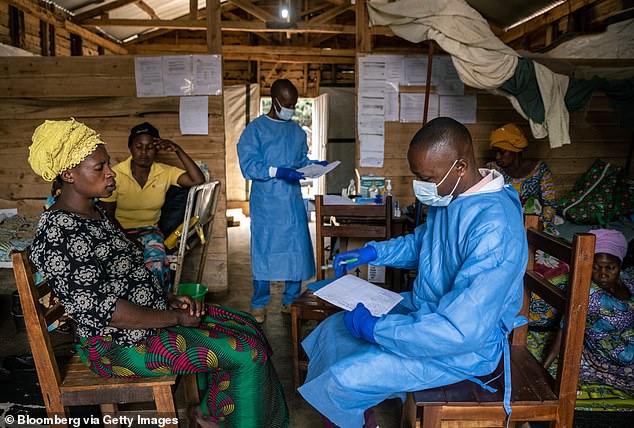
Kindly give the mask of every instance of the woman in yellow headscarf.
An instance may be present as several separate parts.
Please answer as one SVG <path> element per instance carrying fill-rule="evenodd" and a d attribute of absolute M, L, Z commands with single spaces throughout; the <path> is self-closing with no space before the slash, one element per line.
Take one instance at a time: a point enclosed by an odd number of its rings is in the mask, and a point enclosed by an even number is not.
<path fill-rule="evenodd" d="M 77 325 L 76 351 L 85 365 L 99 375 L 106 377 L 147 377 L 194 373 L 206 374 L 207 390 L 200 404 L 190 409 L 190 415 L 201 427 L 289 427 L 288 413 L 281 386 L 271 361 L 271 349 L 260 326 L 251 315 L 215 305 L 207 305 L 188 296 L 177 296 L 163 291 L 157 278 L 145 266 L 142 252 L 106 215 L 105 211 L 94 203 L 95 198 L 105 198 L 114 193 L 116 173 L 110 168 L 110 159 L 103 142 L 96 132 L 75 120 L 63 121 L 45 121 L 33 134 L 29 162 L 35 172 L 47 181 L 58 180 L 63 190 L 54 204 L 41 215 L 31 249 L 31 258 Z"/>
<path fill-rule="evenodd" d="M 528 141 L 520 129 L 513 122 L 492 131 L 490 138 L 490 149 L 495 153 L 495 162 L 488 163 L 487 167 L 495 169 L 502 173 L 506 183 L 511 184 L 518 192 L 526 214 L 539 214 L 545 230 L 557 234 L 554 226 L 556 206 L 555 201 L 555 191 L 551 172 L 545 162 L 540 160 L 524 159 L 521 154 L 528 146 Z"/>

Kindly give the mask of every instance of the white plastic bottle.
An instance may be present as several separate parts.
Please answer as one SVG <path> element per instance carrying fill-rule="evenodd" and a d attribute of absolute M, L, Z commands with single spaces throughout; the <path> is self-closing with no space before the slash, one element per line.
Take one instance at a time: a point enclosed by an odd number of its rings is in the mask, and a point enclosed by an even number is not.
<path fill-rule="evenodd" d="M 355 196 L 356 194 L 356 188 L 354 179 L 350 179 L 350 182 L 347 189 L 347 196 L 351 198 Z"/>
<path fill-rule="evenodd" d="M 394 201 L 394 205 L 393 216 L 395 218 L 400 218 L 401 216 L 401 211 L 399 207 L 398 201 Z"/>
<path fill-rule="evenodd" d="M 386 180 L 385 194 L 386 198 L 388 196 L 393 196 L 392 189 L 391 180 L 389 179 Z"/>
<path fill-rule="evenodd" d="M 372 199 L 376 198 L 379 192 L 378 188 L 375 184 L 374 181 L 368 189 L 368 197 Z"/>

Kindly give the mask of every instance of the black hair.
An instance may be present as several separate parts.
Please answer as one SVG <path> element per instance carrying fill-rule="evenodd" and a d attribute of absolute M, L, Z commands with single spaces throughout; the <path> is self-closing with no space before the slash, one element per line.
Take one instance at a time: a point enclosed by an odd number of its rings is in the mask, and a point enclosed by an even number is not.
<path fill-rule="evenodd" d="M 410 147 L 425 145 L 430 148 L 440 146 L 450 146 L 456 148 L 472 144 L 472 138 L 467 128 L 459 122 L 449 117 L 438 117 L 426 123 L 415 135 L 411 141 Z"/>
<path fill-rule="evenodd" d="M 298 93 L 297 89 L 291 81 L 287 79 L 278 79 L 272 84 L 271 89 L 271 96 L 274 97 L 280 95 L 281 92 L 288 91 L 293 95 L 297 95 Z"/>
<path fill-rule="evenodd" d="M 160 138 L 158 129 L 148 122 L 145 122 L 140 124 L 133 127 L 128 138 L 128 147 L 130 147 L 135 137 L 139 135 L 146 134 L 150 135 L 154 138 Z"/>

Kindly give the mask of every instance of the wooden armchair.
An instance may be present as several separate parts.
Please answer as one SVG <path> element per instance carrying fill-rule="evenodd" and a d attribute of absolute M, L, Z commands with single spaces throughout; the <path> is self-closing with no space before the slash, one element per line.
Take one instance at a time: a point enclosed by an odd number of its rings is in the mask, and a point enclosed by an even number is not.
<path fill-rule="evenodd" d="M 84 365 L 78 356 L 73 357 L 68 364 L 60 369 L 55 358 L 47 326 L 64 314 L 64 308 L 59 302 L 44 313 L 38 299 L 52 292 L 50 286 L 44 282 L 36 286 L 28 251 L 12 253 L 13 267 L 30 345 L 48 417 L 69 418 L 68 406 L 99 405 L 103 414 L 116 415 L 118 403 L 155 401 L 157 413 L 163 418 L 176 418 L 177 416 L 172 390 L 177 383 L 178 377 L 174 375 L 170 376 L 132 379 L 104 378 L 95 374 Z M 186 400 L 190 404 L 198 404 L 198 392 L 195 375 L 183 376 Z M 165 425 L 175 427 L 179 424 Z M 65 423 L 57 426 L 67 426 Z"/>
<path fill-rule="evenodd" d="M 529 247 L 529 258 L 524 281 L 524 299 L 521 314 L 527 317 L 531 292 L 538 295 L 563 314 L 563 327 L 557 375 L 554 380 L 526 348 L 527 325 L 517 328 L 513 331 L 511 346 L 512 387 L 511 406 L 512 410 L 511 421 L 551 421 L 551 426 L 559 428 L 572 428 L 578 379 L 594 254 L 595 238 L 592 234 L 575 234 L 572 244 L 544 233 L 538 230 L 538 217 L 527 216 L 525 222 Z M 415 427 L 420 416 L 420 428 L 440 427 L 442 422 L 453 421 L 456 427 L 472 426 L 467 421 L 488 421 L 496 426 L 504 426 L 506 416 L 503 406 L 504 385 L 502 376 L 489 384 L 498 390 L 492 394 L 468 380 L 443 387 L 409 393 L 403 411 L 402 427 Z M 570 265 L 569 287 L 567 293 L 561 291 L 534 271 L 535 252 L 538 248 Z"/>

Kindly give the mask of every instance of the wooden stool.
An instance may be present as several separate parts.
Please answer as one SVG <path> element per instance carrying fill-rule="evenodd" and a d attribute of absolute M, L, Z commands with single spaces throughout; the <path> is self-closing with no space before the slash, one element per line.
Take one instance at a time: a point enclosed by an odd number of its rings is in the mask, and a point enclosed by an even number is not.
<path fill-rule="evenodd" d="M 341 310 L 341 309 L 319 298 L 310 290 L 305 290 L 291 305 L 292 334 L 293 346 L 293 359 L 294 369 L 293 376 L 295 391 L 300 385 L 300 371 L 306 372 L 308 367 L 308 361 L 305 357 L 300 359 L 300 355 L 304 356 L 301 346 L 301 341 L 303 338 L 301 332 L 302 322 L 310 320 L 321 321 L 333 314 Z"/>

